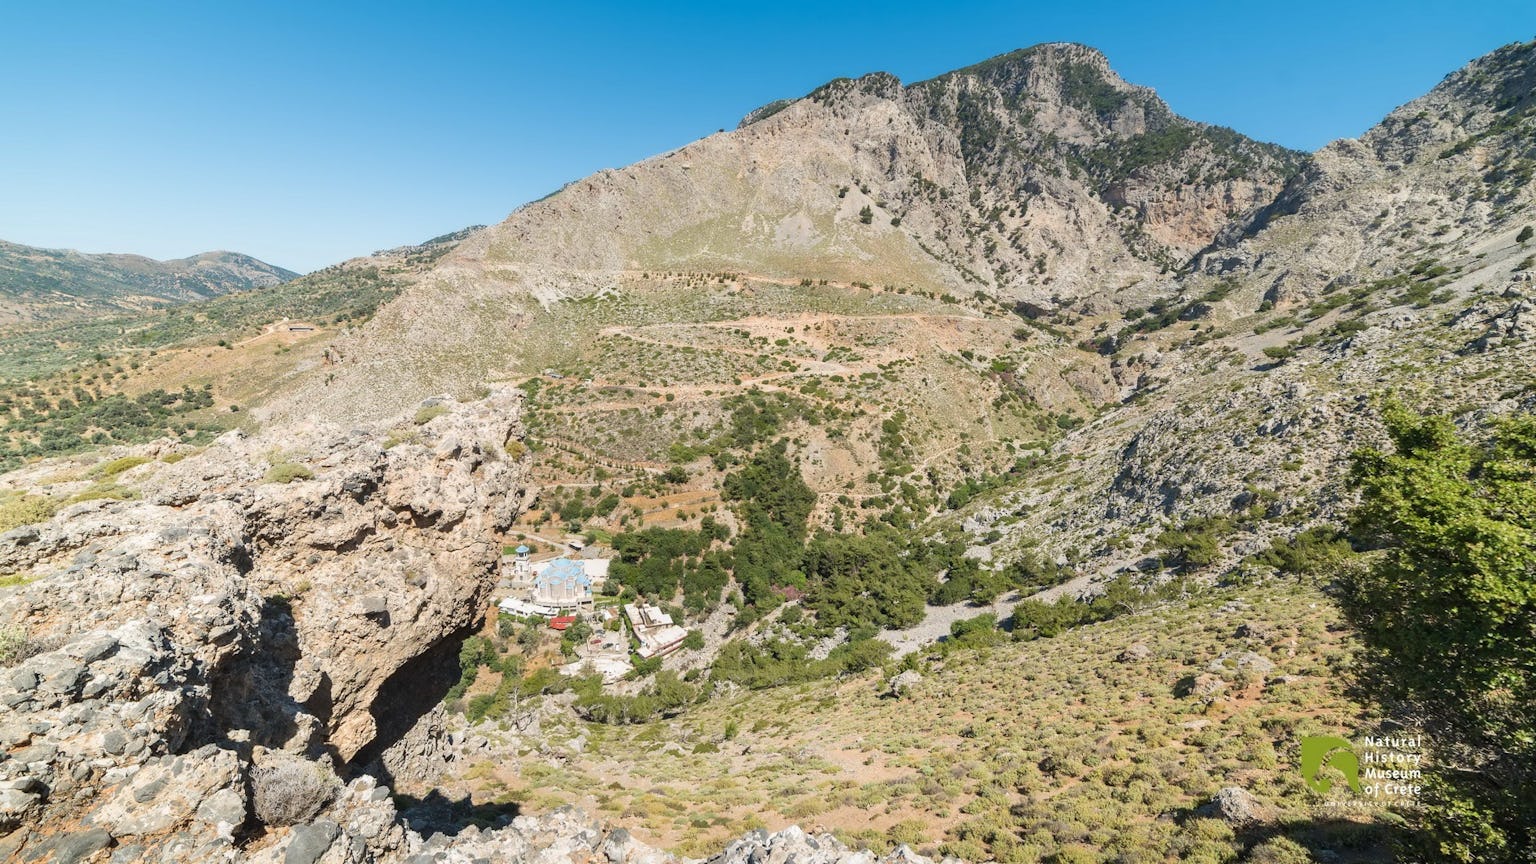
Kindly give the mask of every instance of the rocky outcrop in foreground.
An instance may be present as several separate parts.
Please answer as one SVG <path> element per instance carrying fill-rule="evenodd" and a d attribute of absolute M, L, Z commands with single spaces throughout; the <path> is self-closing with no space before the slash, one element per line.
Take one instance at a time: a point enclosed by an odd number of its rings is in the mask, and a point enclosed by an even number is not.
<path fill-rule="evenodd" d="M 495 540 L 525 502 L 524 467 L 507 448 L 518 432 L 516 395 L 503 393 L 469 404 L 433 399 L 408 421 L 358 431 L 308 425 L 254 438 L 231 432 L 200 453 L 172 443 L 145 447 L 85 471 L 48 463 L 0 479 L 0 486 L 63 497 L 101 486 L 103 476 L 130 499 L 101 498 L 68 505 L 49 521 L 0 534 L 0 572 L 21 585 L 0 591 L 0 627 L 25 639 L 0 674 L 0 860 L 51 862 L 254 862 L 300 864 L 605 861 L 609 864 L 677 864 L 677 859 L 571 809 L 520 816 L 512 804 L 472 820 L 431 795 L 402 811 L 386 782 L 417 787 L 430 780 L 434 707 L 457 675 L 457 652 L 488 606 L 499 550 Z M 802 864 L 876 864 L 877 857 L 792 828 L 747 835 L 710 860 L 715 864 L 786 861 Z M 928 864 L 904 847 L 878 861 L 884 864 Z"/>
<path fill-rule="evenodd" d="M 111 495 L 68 505 L 49 521 L 0 535 L 0 571 L 14 587 L 0 590 L 0 626 L 19 644 L 0 673 L 0 860 L 76 861 L 111 860 L 207 861 L 237 858 L 280 847 L 285 861 L 316 860 L 339 842 L 347 853 L 324 860 L 367 860 L 420 845 L 396 819 L 387 795 L 361 772 L 386 770 L 388 747 L 437 701 L 452 679 L 459 643 L 481 621 L 495 583 L 496 532 L 508 526 L 523 502 L 525 467 L 506 450 L 517 431 L 517 396 L 504 392 L 468 405 L 436 399 L 407 422 L 358 431 L 308 425 L 254 438 L 233 431 L 198 453 L 172 444 L 153 446 L 85 471 L 47 464 L 1 480 L 34 493 L 68 495 L 85 482 Z"/>

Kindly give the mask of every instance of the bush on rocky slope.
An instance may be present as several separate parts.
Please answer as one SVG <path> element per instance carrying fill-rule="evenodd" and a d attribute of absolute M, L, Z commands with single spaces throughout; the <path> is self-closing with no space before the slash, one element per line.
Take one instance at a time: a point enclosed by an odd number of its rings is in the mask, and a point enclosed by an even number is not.
<path fill-rule="evenodd" d="M 1385 555 L 1350 580 L 1346 609 L 1372 651 L 1372 674 L 1360 678 L 1381 697 L 1407 705 L 1407 713 L 1423 722 L 1435 755 L 1425 808 L 1421 813 L 1426 855 L 1461 862 L 1525 862 L 1536 847 L 1536 581 L 1536 417 L 1527 415 L 1502 422 L 1486 447 L 1466 442 L 1446 417 L 1419 416 L 1394 405 L 1385 415 L 1396 452 L 1365 451 L 1356 456 L 1353 478 L 1364 494 L 1355 527 L 1385 547 Z"/>

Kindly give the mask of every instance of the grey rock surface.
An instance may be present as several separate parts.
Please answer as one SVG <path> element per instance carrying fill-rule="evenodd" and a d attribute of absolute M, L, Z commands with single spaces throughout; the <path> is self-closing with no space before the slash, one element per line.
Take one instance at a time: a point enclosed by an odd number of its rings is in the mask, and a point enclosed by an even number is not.
<path fill-rule="evenodd" d="M 346 798 L 337 773 L 381 735 L 376 718 L 423 710 L 389 689 L 396 672 L 434 650 L 457 652 L 455 638 L 483 616 L 495 581 L 496 531 L 508 524 L 524 500 L 524 468 L 503 449 L 518 433 L 518 394 L 503 392 L 470 404 L 444 400 L 445 411 L 403 445 L 385 448 L 388 426 L 356 432 L 308 423 L 251 437 L 230 432 L 204 451 L 144 475 L 136 501 L 92 501 L 67 507 L 50 521 L 0 537 L 0 568 L 28 576 L 25 584 L 0 596 L 0 620 L 24 632 L 39 651 L 0 673 L 0 730 L 9 748 L 0 755 L 0 833 L 14 853 L 84 857 L 115 843 L 131 860 L 205 861 L 235 853 L 248 827 L 311 826 L 328 814 L 356 811 L 356 826 L 330 846 L 318 842 L 325 829 L 306 828 L 296 857 L 361 859 L 367 842 L 403 843 L 394 815 Z M 305 464 L 312 476 L 274 483 L 268 469 L 277 462 Z"/>

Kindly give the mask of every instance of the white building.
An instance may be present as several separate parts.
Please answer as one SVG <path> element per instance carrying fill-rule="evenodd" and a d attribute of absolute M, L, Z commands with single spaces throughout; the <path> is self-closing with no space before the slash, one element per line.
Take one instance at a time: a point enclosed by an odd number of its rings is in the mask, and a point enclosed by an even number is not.
<path fill-rule="evenodd" d="M 657 607 L 644 604 L 626 604 L 624 610 L 640 646 L 636 653 L 643 658 L 667 654 L 676 649 L 687 635 L 687 631 L 673 622 L 672 618 Z"/>
<path fill-rule="evenodd" d="M 532 566 L 529 556 L 531 550 L 525 545 L 519 545 L 515 550 L 515 556 L 509 559 L 504 557 L 502 561 L 503 567 L 503 572 L 514 587 L 524 587 L 531 584 L 533 573 Z"/>
<path fill-rule="evenodd" d="M 508 576 L 504 584 L 513 593 L 498 605 L 502 610 L 513 614 L 551 617 L 572 609 L 590 610 L 594 607 L 595 595 L 606 581 L 611 559 L 573 559 L 564 557 L 538 562 L 530 561 L 528 546 L 518 546 L 515 557 L 503 559 L 503 572 Z"/>
<path fill-rule="evenodd" d="M 528 599 L 535 604 L 559 608 L 591 608 L 594 602 L 593 580 L 587 573 L 581 562 L 567 558 L 560 558 L 550 562 L 534 574 L 531 593 Z"/>
<path fill-rule="evenodd" d="M 561 673 L 568 676 L 583 676 L 595 673 L 601 675 L 605 684 L 611 684 L 621 679 L 634 669 L 630 662 L 628 641 L 622 632 L 599 630 L 583 645 L 577 646 L 578 659 L 561 667 Z"/>

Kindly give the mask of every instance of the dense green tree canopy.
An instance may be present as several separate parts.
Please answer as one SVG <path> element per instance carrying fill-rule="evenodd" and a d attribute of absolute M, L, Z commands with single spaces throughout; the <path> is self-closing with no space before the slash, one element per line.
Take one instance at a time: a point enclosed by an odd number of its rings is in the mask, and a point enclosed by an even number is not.
<path fill-rule="evenodd" d="M 1346 608 L 1375 657 L 1367 684 L 1423 722 L 1435 755 L 1431 793 L 1423 817 L 1430 854 L 1457 861 L 1530 861 L 1536 852 L 1536 570 L 1536 418 L 1525 416 L 1501 422 L 1486 447 L 1466 443 L 1446 417 L 1420 417 L 1394 404 L 1384 417 L 1396 451 L 1357 453 L 1352 477 L 1363 496 L 1354 518 L 1357 533 L 1385 549 L 1378 562 L 1349 579 Z"/>

